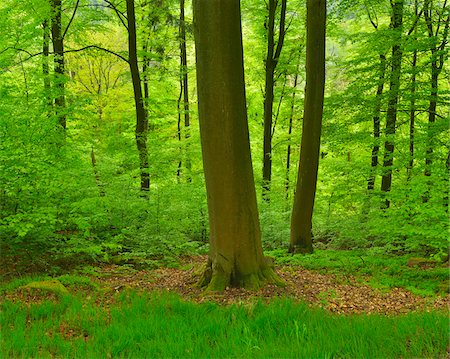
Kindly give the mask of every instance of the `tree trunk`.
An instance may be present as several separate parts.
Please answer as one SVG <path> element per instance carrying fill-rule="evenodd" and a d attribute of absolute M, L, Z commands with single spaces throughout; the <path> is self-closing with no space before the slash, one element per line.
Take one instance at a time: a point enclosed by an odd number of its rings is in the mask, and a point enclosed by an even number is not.
<path fill-rule="evenodd" d="M 413 53 L 412 65 L 411 88 L 410 112 L 409 115 L 410 120 L 409 127 L 409 160 L 407 168 L 407 176 L 408 182 L 411 177 L 414 164 L 414 147 L 415 125 L 415 115 L 416 89 L 417 85 L 416 84 L 417 57 L 417 50 L 415 49 Z"/>
<path fill-rule="evenodd" d="M 388 192 L 391 190 L 393 158 L 394 154 L 394 139 L 396 127 L 397 111 L 400 83 L 402 52 L 401 44 L 402 34 L 404 0 L 394 0 L 392 3 L 392 8 L 391 27 L 395 33 L 396 38 L 392 50 L 390 85 L 386 123 L 386 132 L 385 150 L 383 162 L 383 171 L 381 189 L 384 192 Z M 390 205 L 390 201 L 386 199 L 384 204 L 387 209 Z"/>
<path fill-rule="evenodd" d="M 429 40 L 432 40 L 433 45 L 430 49 L 431 53 L 431 80 L 430 99 L 428 109 L 428 134 L 426 155 L 425 162 L 425 176 L 431 176 L 431 168 L 433 161 L 433 143 L 435 135 L 434 125 L 436 121 L 438 94 L 438 80 L 444 64 L 444 49 L 447 43 L 448 32 L 449 30 L 450 15 L 449 14 L 445 20 L 439 14 L 439 22 L 434 32 L 431 16 L 432 10 L 430 2 L 429 0 L 425 2 L 424 15 L 427 27 Z M 432 181 L 428 179 L 428 189 L 423 198 L 424 203 L 428 201 L 430 194 L 430 189 L 432 185 Z M 437 39 L 441 25 L 444 25 L 442 41 L 438 46 Z M 446 2 L 445 2 L 442 10 L 444 10 Z"/>
<path fill-rule="evenodd" d="M 93 169 L 95 179 L 99 192 L 100 197 L 104 197 L 105 195 L 105 193 L 103 185 L 100 179 L 100 176 L 97 167 L 97 162 L 94 149 L 94 146 L 92 146 L 91 151 L 91 162 Z"/>
<path fill-rule="evenodd" d="M 326 0 L 307 0 L 307 17 L 306 26 L 307 30 L 306 61 L 306 80 L 304 114 L 300 159 L 296 190 L 291 220 L 291 230 L 289 252 L 312 252 L 312 218 L 316 188 L 319 156 L 323 108 L 325 77 L 325 40 L 326 6 Z"/>
<path fill-rule="evenodd" d="M 294 80 L 293 91 L 292 95 L 291 108 L 289 120 L 288 135 L 288 141 L 286 161 L 286 176 L 285 181 L 286 199 L 289 199 L 290 177 L 290 173 L 291 151 L 291 146 L 292 132 L 294 113 L 295 103 L 296 91 L 298 80 L 298 72 L 296 72 L 295 75 Z"/>
<path fill-rule="evenodd" d="M 277 44 L 275 49 L 275 19 L 278 6 L 278 0 L 269 0 L 268 5 L 267 38 L 267 54 L 265 64 L 264 120 L 264 132 L 263 155 L 263 198 L 269 201 L 269 197 L 272 167 L 272 144 L 273 130 L 272 132 L 274 91 L 275 82 L 274 77 L 280 54 L 283 46 L 285 34 L 285 26 L 286 0 L 282 0 L 280 16 L 280 25 Z"/>
<path fill-rule="evenodd" d="M 380 72 L 378 85 L 376 94 L 374 115 L 373 116 L 373 127 L 374 145 L 372 150 L 371 165 L 371 175 L 368 181 L 368 190 L 373 190 L 374 188 L 376 176 L 376 172 L 378 165 L 378 157 L 380 145 L 379 146 L 380 132 L 380 124 L 381 104 L 385 78 L 386 66 L 386 58 L 384 54 L 380 54 L 379 58 L 380 62 Z"/>
<path fill-rule="evenodd" d="M 140 76 L 137 55 L 137 47 L 136 26 L 134 0 L 127 0 L 126 3 L 127 14 L 128 34 L 129 63 L 133 85 L 136 114 L 136 122 L 135 135 L 137 147 L 139 155 L 141 184 L 140 187 L 141 191 L 149 191 L 150 185 L 150 180 L 147 143 L 148 125 L 148 120 L 143 100 Z"/>
<path fill-rule="evenodd" d="M 52 20 L 51 26 L 52 40 L 54 55 L 54 60 L 55 88 L 57 91 L 55 99 L 55 107 L 57 119 L 60 126 L 65 130 L 66 128 L 66 111 L 65 88 L 65 79 L 64 75 L 65 71 L 64 52 L 64 45 L 61 21 L 61 13 L 62 9 L 61 0 L 51 0 Z"/>
<path fill-rule="evenodd" d="M 438 69 L 436 61 L 432 61 L 431 87 L 430 94 L 430 100 L 428 108 L 428 140 L 426 153 L 425 168 L 425 176 L 431 176 L 431 167 L 433 160 L 433 143 L 434 133 L 433 129 L 436 118 L 437 101 L 438 83 L 439 69 Z"/>
<path fill-rule="evenodd" d="M 189 147 L 190 129 L 189 89 L 188 84 L 187 50 L 186 49 L 186 36 L 185 13 L 185 0 L 180 0 L 180 21 L 179 30 L 180 52 L 180 96 L 178 102 L 179 115 L 178 118 L 178 138 L 181 144 L 182 137 L 181 134 L 181 110 L 184 115 L 184 126 L 185 150 L 185 167 L 187 171 L 187 179 L 189 183 L 191 180 L 190 174 L 191 164 L 188 152 Z M 177 173 L 179 177 L 181 174 L 182 160 L 180 160 Z M 181 106 L 181 100 L 183 100 L 183 106 Z"/>
<path fill-rule="evenodd" d="M 242 287 L 255 289 L 270 281 L 278 281 L 273 270 L 264 258 L 261 244 L 259 220 L 251 158 L 245 96 L 242 38 L 239 0 L 193 0 L 197 70 L 199 120 L 206 187 L 208 196 L 208 204 L 210 231 L 210 250 L 207 268 L 199 284 L 213 291 L 221 291 L 230 286 Z"/>
<path fill-rule="evenodd" d="M 44 93 L 46 105 L 49 118 L 52 111 L 53 106 L 53 102 L 51 96 L 51 86 L 49 68 L 49 50 L 50 34 L 49 21 L 45 19 L 42 25 L 43 31 L 43 45 L 42 50 L 43 57 L 42 68 L 44 84 Z"/>
<path fill-rule="evenodd" d="M 415 128 L 416 106 L 416 89 L 417 85 L 416 81 L 417 63 L 417 56 L 418 50 L 414 48 L 413 54 L 411 70 L 412 71 L 411 80 L 411 95 L 409 117 L 409 159 L 407 167 L 407 181 L 409 182 L 412 176 L 412 172 L 414 164 L 414 146 Z M 418 0 L 415 0 L 414 3 L 415 15 L 417 19 L 419 15 L 418 8 Z M 414 29 L 414 41 L 417 41 L 417 27 L 415 24 Z"/>

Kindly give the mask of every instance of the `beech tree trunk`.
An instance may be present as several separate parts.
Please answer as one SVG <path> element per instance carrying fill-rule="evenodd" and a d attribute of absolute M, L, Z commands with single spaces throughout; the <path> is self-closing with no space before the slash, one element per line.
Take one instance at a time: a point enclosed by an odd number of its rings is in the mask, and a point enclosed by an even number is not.
<path fill-rule="evenodd" d="M 208 202 L 210 233 L 210 248 L 208 264 L 199 284 L 213 291 L 221 291 L 230 286 L 242 287 L 255 289 L 270 281 L 279 282 L 272 268 L 264 257 L 261 242 L 259 221 L 254 180 L 251 159 L 245 94 L 240 6 L 240 0 L 193 0 L 196 53 L 199 120 L 203 160 Z"/>
<path fill-rule="evenodd" d="M 181 117 L 182 113 L 184 117 L 184 138 L 186 141 L 184 148 L 185 152 L 185 167 L 187 171 L 187 180 L 191 181 L 190 173 L 191 164 L 188 152 L 189 147 L 190 129 L 190 111 L 188 77 L 188 75 L 186 41 L 185 6 L 185 0 L 180 0 L 180 21 L 179 30 L 180 52 L 180 93 L 178 101 L 178 139 L 180 142 L 180 148 L 182 148 L 181 144 L 182 140 Z M 181 176 L 182 164 L 182 159 L 180 159 L 177 174 L 178 178 Z"/>
<path fill-rule="evenodd" d="M 294 113 L 295 103 L 296 91 L 298 80 L 298 72 L 295 73 L 293 88 L 290 113 L 288 131 L 288 141 L 286 161 L 286 172 L 285 183 L 286 199 L 289 199 L 290 177 L 291 150 L 292 129 L 293 125 Z"/>
<path fill-rule="evenodd" d="M 136 114 L 136 120 L 135 137 L 139 156 L 141 184 L 140 187 L 141 191 L 148 192 L 150 187 L 150 180 L 147 143 L 148 125 L 148 119 L 144 104 L 137 55 L 137 45 L 136 26 L 134 0 L 127 0 L 126 3 L 127 16 L 128 34 L 129 63 L 133 85 Z"/>
<path fill-rule="evenodd" d="M 64 45 L 61 20 L 61 13 L 62 9 L 61 0 L 51 0 L 51 9 L 52 13 L 51 20 L 51 28 L 54 57 L 54 69 L 55 79 L 54 77 L 55 88 L 57 91 L 56 96 L 54 101 L 57 119 L 60 126 L 65 130 L 66 128 L 66 110 L 65 87 L 65 80 L 64 75 L 65 71 L 64 52 Z"/>
<path fill-rule="evenodd" d="M 431 168 L 433 161 L 433 151 L 434 129 L 434 125 L 436 121 L 438 94 L 438 86 L 439 76 L 442 70 L 444 63 L 444 49 L 447 44 L 447 40 L 449 29 L 450 15 L 447 15 L 446 19 L 445 19 L 439 15 L 439 20 L 435 31 L 432 21 L 432 4 L 430 4 L 430 0 L 425 2 L 424 15 L 428 31 L 428 36 L 433 45 L 430 49 L 431 53 L 431 78 L 430 99 L 428 109 L 428 141 L 426 153 L 425 170 L 425 176 L 431 176 Z M 442 40 L 440 44 L 437 43 L 439 32 L 443 26 Z M 446 2 L 445 2 L 442 11 L 444 11 Z"/>
<path fill-rule="evenodd" d="M 393 158 L 394 154 L 394 138 L 396 130 L 397 111 L 400 83 L 402 52 L 401 44 L 403 21 L 403 12 L 404 0 L 394 0 L 391 2 L 392 8 L 391 27 L 395 33 L 396 38 L 392 50 L 389 96 L 386 120 L 386 134 L 385 149 L 383 163 L 383 171 L 381 189 L 384 192 L 388 192 L 391 190 Z M 390 202 L 387 198 L 384 205 L 387 209 L 390 205 Z"/>
<path fill-rule="evenodd" d="M 312 244 L 312 218 L 316 188 L 320 146 L 325 80 L 325 46 L 326 0 L 307 0 L 307 17 L 306 26 L 307 34 L 306 57 L 306 81 L 303 128 L 298 176 L 291 219 L 291 230 L 289 252 L 296 252 L 311 253 L 313 249 Z"/>
<path fill-rule="evenodd" d="M 44 90 L 45 104 L 47 108 L 48 117 L 50 117 L 52 112 L 53 107 L 53 103 L 51 95 L 51 87 L 49 67 L 49 57 L 50 31 L 49 22 L 47 19 L 42 22 L 43 34 L 43 40 L 42 53 L 43 57 L 42 64 L 43 79 L 44 85 Z"/>
<path fill-rule="evenodd" d="M 416 80 L 417 66 L 417 60 L 418 50 L 414 48 L 411 69 L 411 96 L 409 112 L 409 159 L 407 167 L 407 181 L 411 180 L 414 163 L 414 145 L 415 129 L 416 107 L 416 92 L 417 84 Z M 415 13 L 416 19 L 419 15 L 418 6 L 418 0 L 414 0 L 414 4 Z M 413 36 L 415 41 L 417 41 L 417 26 L 414 26 L 413 30 L 414 32 Z"/>
<path fill-rule="evenodd" d="M 284 42 L 285 30 L 286 0 L 282 0 L 280 14 L 280 22 L 277 42 L 275 46 L 275 19 L 278 6 L 278 0 L 269 0 L 267 5 L 268 7 L 268 20 L 266 24 L 267 30 L 267 54 L 265 62 L 265 75 L 264 110 L 264 132 L 263 155 L 263 198 L 269 201 L 269 197 L 272 167 L 272 141 L 273 133 L 272 129 L 273 115 L 274 88 L 275 84 L 275 72 Z"/>
<path fill-rule="evenodd" d="M 415 130 L 416 104 L 415 106 L 416 100 L 416 82 L 417 60 L 417 50 L 414 50 L 413 54 L 412 65 L 411 88 L 410 112 L 409 115 L 410 120 L 409 127 L 409 159 L 407 169 L 407 176 L 408 182 L 411 177 L 414 164 L 414 144 Z"/>
<path fill-rule="evenodd" d="M 376 172 L 378 165 L 378 157 L 380 145 L 379 146 L 380 132 L 380 125 L 381 103 L 384 86 L 386 66 L 386 57 L 382 53 L 379 57 L 380 61 L 380 72 L 375 102 L 375 106 L 373 118 L 373 129 L 374 145 L 372 150 L 371 165 L 371 174 L 368 181 L 368 190 L 373 190 L 374 188 L 376 176 Z"/>

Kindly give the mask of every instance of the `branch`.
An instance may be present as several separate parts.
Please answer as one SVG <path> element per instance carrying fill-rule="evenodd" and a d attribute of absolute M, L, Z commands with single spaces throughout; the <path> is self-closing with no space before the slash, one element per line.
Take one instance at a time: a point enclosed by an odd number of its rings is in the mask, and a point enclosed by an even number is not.
<path fill-rule="evenodd" d="M 419 20 L 423 13 L 426 5 L 424 3 L 424 5 L 421 10 L 417 15 L 416 13 L 416 17 L 412 25 L 407 34 L 408 36 L 412 34 L 412 33 L 415 29 Z"/>
<path fill-rule="evenodd" d="M 438 36 L 441 23 L 441 12 L 439 12 L 439 16 L 438 23 L 435 36 L 437 37 Z M 443 11 L 443 13 L 446 8 L 447 0 L 445 0 L 442 8 Z"/>
<path fill-rule="evenodd" d="M 378 30 L 378 24 L 374 22 L 370 13 L 370 11 L 367 5 L 367 3 L 365 0 L 364 5 L 365 7 L 370 21 L 372 25 L 375 29 L 376 30 Z"/>
<path fill-rule="evenodd" d="M 61 39 L 64 40 L 66 34 L 74 18 L 78 8 L 80 0 L 77 0 L 74 10 L 70 19 L 62 36 Z"/>
<path fill-rule="evenodd" d="M 79 49 L 69 50 L 65 50 L 64 53 L 79 52 L 84 50 L 91 49 L 91 48 L 103 51 L 111 54 L 119 58 L 129 64 L 129 60 L 123 56 L 111 50 L 106 49 L 96 45 L 89 45 L 87 46 Z M 35 57 L 43 54 L 43 52 L 34 53 L 34 54 L 31 53 L 26 50 L 12 47 L 10 47 L 3 50 L 1 51 L 3 52 L 7 51 L 9 49 L 15 49 L 13 50 L 24 52 L 30 55 L 26 58 L 11 66 L 21 65 L 20 64 L 29 60 Z M 53 52 L 49 52 L 49 56 L 51 54 L 56 54 Z"/>
<path fill-rule="evenodd" d="M 438 48 L 441 52 L 439 56 L 439 69 L 440 71 L 443 67 L 444 63 L 444 51 L 445 47 L 448 42 L 447 39 L 449 31 L 450 15 L 448 15 L 446 20 L 445 27 L 443 33 L 443 38 L 441 43 L 439 47 Z"/>
<path fill-rule="evenodd" d="M 84 48 L 69 50 L 65 50 L 64 53 L 78 52 L 89 49 L 95 49 L 103 51 L 111 54 L 119 58 L 129 64 L 129 60 L 123 56 L 111 50 L 103 48 L 99 46 L 95 45 L 90 45 L 83 47 Z"/>
<path fill-rule="evenodd" d="M 277 46 L 275 52 L 273 59 L 278 62 L 279 55 L 280 56 L 284 41 L 285 35 L 285 20 L 286 14 L 287 0 L 282 0 L 281 10 L 280 17 L 279 34 Z"/>
<path fill-rule="evenodd" d="M 116 13 L 118 17 L 122 24 L 127 30 L 128 32 L 128 26 L 125 20 L 127 19 L 125 15 L 120 11 L 117 8 L 110 0 L 104 0 L 108 5 L 109 8 L 113 9 Z"/>
<path fill-rule="evenodd" d="M 14 47 L 7 47 L 4 49 L 0 51 L 0 55 L 1 54 L 9 50 L 15 50 L 20 52 L 24 52 L 25 53 L 31 57 L 33 57 L 37 55 L 31 53 L 27 50 L 21 48 L 17 48 L 13 46 Z"/>

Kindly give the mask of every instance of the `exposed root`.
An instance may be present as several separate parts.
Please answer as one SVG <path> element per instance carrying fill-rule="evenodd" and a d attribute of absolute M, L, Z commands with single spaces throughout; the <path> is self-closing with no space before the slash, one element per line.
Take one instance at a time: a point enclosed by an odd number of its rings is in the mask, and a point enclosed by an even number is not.
<path fill-rule="evenodd" d="M 263 263 L 255 272 L 244 274 L 235 270 L 224 270 L 224 268 L 218 264 L 213 264 L 209 258 L 205 269 L 198 283 L 198 286 L 203 287 L 208 292 L 222 292 L 228 287 L 244 288 L 250 290 L 257 290 L 268 284 L 274 284 L 278 286 L 285 286 L 285 284 L 276 273 L 274 269 L 273 262 L 269 258 L 265 258 Z"/>

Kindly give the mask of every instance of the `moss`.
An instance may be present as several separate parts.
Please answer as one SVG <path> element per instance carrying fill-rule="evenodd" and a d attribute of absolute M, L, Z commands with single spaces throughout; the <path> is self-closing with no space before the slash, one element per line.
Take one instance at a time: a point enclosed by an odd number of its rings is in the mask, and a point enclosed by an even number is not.
<path fill-rule="evenodd" d="M 217 264 L 213 270 L 210 260 L 208 263 L 198 283 L 199 287 L 205 287 L 205 292 L 222 292 L 229 286 L 248 289 L 249 290 L 257 290 L 267 284 L 274 284 L 280 286 L 285 286 L 285 283 L 279 278 L 274 269 L 273 262 L 270 258 L 265 258 L 264 263 L 259 270 L 253 273 L 245 274 L 234 272 L 229 272 L 225 271 Z"/>
<path fill-rule="evenodd" d="M 46 281 L 40 281 L 32 282 L 26 285 L 21 287 L 22 288 L 26 288 L 37 289 L 51 292 L 59 296 L 67 295 L 70 294 L 66 287 L 59 281 L 57 280 L 48 280 Z"/>

